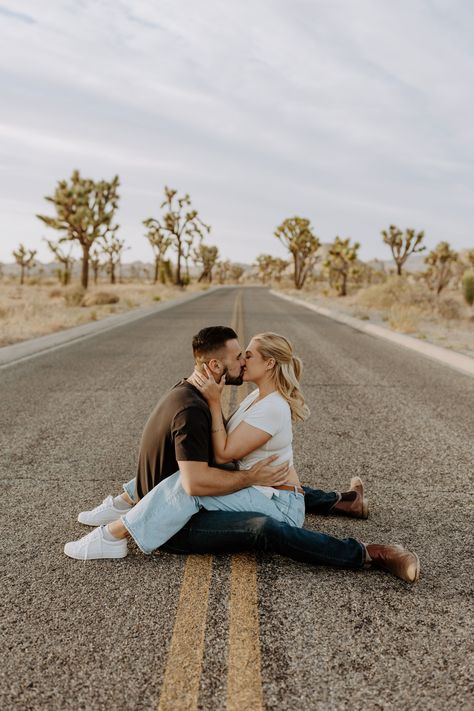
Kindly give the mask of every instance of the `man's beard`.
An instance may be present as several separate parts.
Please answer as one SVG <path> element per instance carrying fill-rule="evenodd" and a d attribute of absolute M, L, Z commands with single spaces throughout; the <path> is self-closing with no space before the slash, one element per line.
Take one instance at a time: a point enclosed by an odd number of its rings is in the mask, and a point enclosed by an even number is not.
<path fill-rule="evenodd" d="M 227 366 L 225 369 L 222 378 L 225 374 L 226 380 L 225 384 L 228 385 L 233 385 L 238 386 L 243 384 L 243 373 L 244 371 L 242 367 L 240 374 L 237 376 L 231 376 L 228 371 L 228 370 Z"/>

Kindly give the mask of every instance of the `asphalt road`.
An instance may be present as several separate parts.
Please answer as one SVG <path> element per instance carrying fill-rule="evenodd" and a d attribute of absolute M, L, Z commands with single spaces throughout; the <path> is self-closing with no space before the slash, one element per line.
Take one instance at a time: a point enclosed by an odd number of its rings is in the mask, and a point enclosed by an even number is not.
<path fill-rule="evenodd" d="M 294 431 L 295 461 L 303 482 L 328 489 L 344 488 L 353 474 L 363 477 L 372 508 L 369 521 L 307 516 L 306 526 L 341 536 L 353 535 L 367 542 L 402 542 L 418 552 L 423 569 L 419 585 L 410 586 L 380 571 L 355 572 L 309 567 L 278 557 L 258 557 L 257 585 L 263 703 L 267 709 L 474 709 L 473 560 L 474 380 L 410 352 L 337 323 L 257 289 L 243 289 L 243 324 L 246 337 L 265 329 L 287 334 L 305 363 L 304 390 L 313 415 Z M 152 709 L 158 706 L 187 558 L 160 553 L 146 558 L 134 546 L 126 560 L 83 563 L 63 557 L 62 545 L 88 531 L 76 521 L 77 511 L 100 502 L 133 475 L 141 429 L 161 393 L 191 369 L 190 337 L 204 324 L 230 323 L 238 290 L 229 288 L 0 371 L 1 403 L 1 473 L 4 495 L 2 522 L 2 661 L 0 667 L 0 705 L 2 709 Z M 213 558 L 198 709 L 226 709 L 226 663 L 228 651 L 230 556 Z"/>

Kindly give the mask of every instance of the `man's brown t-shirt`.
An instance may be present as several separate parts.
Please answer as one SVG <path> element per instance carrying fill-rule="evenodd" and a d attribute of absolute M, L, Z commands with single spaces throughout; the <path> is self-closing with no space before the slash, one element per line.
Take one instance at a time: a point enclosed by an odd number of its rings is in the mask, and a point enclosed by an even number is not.
<path fill-rule="evenodd" d="M 179 470 L 177 461 L 201 461 L 211 463 L 212 455 L 211 424 L 211 414 L 205 399 L 193 385 L 184 380 L 176 385 L 165 395 L 161 398 L 145 425 L 140 446 L 137 477 L 137 497 L 141 498 L 164 479 Z"/>

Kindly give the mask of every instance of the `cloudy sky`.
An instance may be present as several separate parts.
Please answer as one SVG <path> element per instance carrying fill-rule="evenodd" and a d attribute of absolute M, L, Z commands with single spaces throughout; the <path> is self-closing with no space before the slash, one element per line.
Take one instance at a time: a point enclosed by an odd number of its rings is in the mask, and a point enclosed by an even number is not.
<path fill-rule="evenodd" d="M 390 258 L 379 232 L 391 223 L 425 230 L 428 247 L 446 239 L 456 248 L 474 247 L 474 3 L 470 0 L 245 0 L 232 3 L 214 0 L 0 0 L 0 261 L 12 261 L 11 251 L 20 241 L 39 250 L 39 258 L 50 261 L 41 237 L 56 237 L 33 216 L 52 211 L 44 196 L 51 194 L 58 179 L 69 177 L 75 167 L 88 177 L 109 179 L 118 172 L 121 180 L 120 233 L 130 247 L 126 259 L 151 260 L 151 251 L 143 236 L 142 219 L 158 214 L 164 184 L 189 192 L 196 208 L 213 229 L 208 241 L 218 245 L 223 257 L 251 263 L 260 252 L 286 255 L 272 232 L 284 218 L 297 214 L 309 218 L 319 238 L 326 243 L 339 234 L 362 242 L 361 258 Z"/>

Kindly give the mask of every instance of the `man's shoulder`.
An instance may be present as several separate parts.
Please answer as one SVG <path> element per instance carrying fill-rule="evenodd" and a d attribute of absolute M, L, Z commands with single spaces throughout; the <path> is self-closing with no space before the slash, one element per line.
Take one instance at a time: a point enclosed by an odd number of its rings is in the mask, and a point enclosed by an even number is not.
<path fill-rule="evenodd" d="M 159 402 L 164 407 L 173 409 L 176 414 L 188 410 L 200 411 L 207 414 L 210 413 L 208 405 L 204 398 L 200 395 L 196 388 L 185 380 L 181 380 L 167 392 Z"/>

